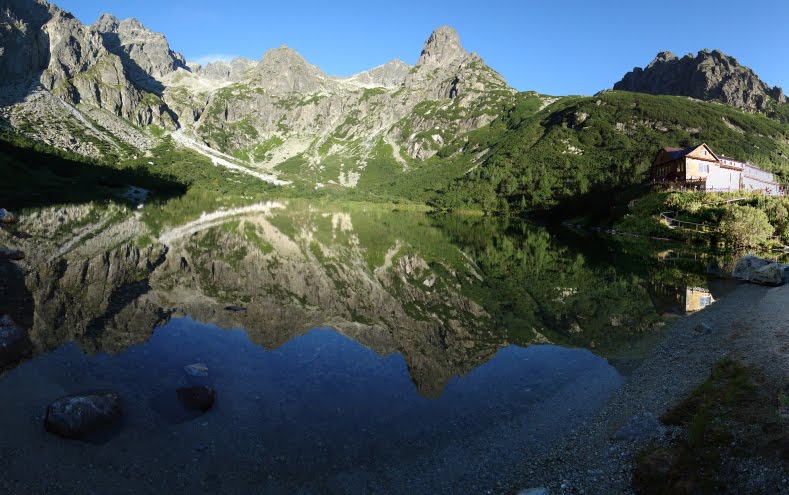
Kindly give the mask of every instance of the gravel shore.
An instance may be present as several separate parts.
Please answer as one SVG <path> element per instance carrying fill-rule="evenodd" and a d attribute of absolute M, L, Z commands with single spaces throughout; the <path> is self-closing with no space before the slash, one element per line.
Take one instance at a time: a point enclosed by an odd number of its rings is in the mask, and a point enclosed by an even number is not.
<path fill-rule="evenodd" d="M 525 478 L 521 487 L 514 487 L 513 492 L 532 487 L 546 487 L 550 494 L 630 494 L 635 455 L 651 441 L 614 440 L 615 433 L 634 416 L 649 413 L 657 418 L 676 405 L 707 379 L 715 362 L 727 356 L 738 359 L 760 372 L 777 388 L 786 388 L 789 368 L 789 287 L 769 288 L 753 285 L 742 285 L 724 299 L 702 311 L 678 320 L 667 332 L 662 340 L 602 409 L 588 422 L 568 435 L 547 453 L 525 467 Z M 789 470 L 785 467 L 768 467 L 755 458 L 742 471 L 743 493 L 789 494 Z M 667 443 L 676 432 L 669 429 L 659 442 Z"/>

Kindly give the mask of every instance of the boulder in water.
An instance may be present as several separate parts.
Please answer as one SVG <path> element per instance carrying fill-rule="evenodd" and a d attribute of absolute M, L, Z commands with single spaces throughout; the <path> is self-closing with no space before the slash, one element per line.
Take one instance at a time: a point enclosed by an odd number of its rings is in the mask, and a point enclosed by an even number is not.
<path fill-rule="evenodd" d="M 184 369 L 186 373 L 192 376 L 201 377 L 207 377 L 209 372 L 207 365 L 200 363 L 197 363 L 185 366 Z"/>
<path fill-rule="evenodd" d="M 216 393 L 213 388 L 206 386 L 194 386 L 176 389 L 176 394 L 180 403 L 188 410 L 199 411 L 206 412 L 214 405 Z"/>
<path fill-rule="evenodd" d="M 122 410 L 119 396 L 113 392 L 106 391 L 72 395 L 58 399 L 49 405 L 46 412 L 45 425 L 47 431 L 66 438 L 77 439 L 98 433 L 115 425 L 120 419 L 122 415 Z"/>
<path fill-rule="evenodd" d="M 746 255 L 738 261 L 732 273 L 732 277 L 742 280 L 765 285 L 778 286 L 783 285 L 789 281 L 789 265 L 776 262 L 752 255 Z"/>

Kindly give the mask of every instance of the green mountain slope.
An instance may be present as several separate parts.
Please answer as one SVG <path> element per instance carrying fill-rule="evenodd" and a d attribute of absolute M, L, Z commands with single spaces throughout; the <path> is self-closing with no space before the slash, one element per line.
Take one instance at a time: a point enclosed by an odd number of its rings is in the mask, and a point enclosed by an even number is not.
<path fill-rule="evenodd" d="M 593 97 L 564 97 L 534 114 L 527 111 L 531 95 L 522 94 L 518 103 L 484 131 L 483 142 L 467 141 L 476 149 L 489 147 L 490 151 L 478 166 L 437 191 L 433 197 L 434 204 L 447 208 L 517 209 L 526 210 L 548 208 L 570 198 L 590 197 L 616 189 L 643 183 L 653 157 L 661 146 L 685 146 L 705 141 L 717 152 L 749 161 L 778 174 L 781 179 L 789 178 L 789 125 L 758 114 L 745 113 L 721 104 L 706 103 L 681 97 L 660 96 L 623 92 L 608 92 Z"/>

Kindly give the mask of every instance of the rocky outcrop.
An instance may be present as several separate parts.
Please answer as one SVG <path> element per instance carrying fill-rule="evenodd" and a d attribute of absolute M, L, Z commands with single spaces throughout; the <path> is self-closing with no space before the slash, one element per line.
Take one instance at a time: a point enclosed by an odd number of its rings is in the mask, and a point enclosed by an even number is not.
<path fill-rule="evenodd" d="M 615 90 L 639 92 L 657 95 L 668 95 L 685 96 L 707 101 L 719 101 L 747 111 L 768 111 L 777 103 L 784 103 L 786 99 L 781 88 L 767 86 L 750 68 L 740 65 L 736 59 L 717 50 L 702 50 L 696 55 L 689 54 L 680 58 L 669 52 L 662 52 L 645 68 L 635 68 L 614 85 Z"/>
<path fill-rule="evenodd" d="M 45 427 L 48 432 L 70 439 L 78 439 L 99 433 L 117 424 L 123 414 L 119 396 L 112 392 L 91 392 L 91 393 L 72 395 L 60 398 L 49 405 L 46 412 Z"/>
<path fill-rule="evenodd" d="M 152 32 L 136 19 L 132 18 L 121 21 L 109 14 L 103 14 L 92 27 L 101 34 L 105 47 L 112 53 L 120 57 L 124 67 L 130 78 L 137 85 L 160 95 L 163 88 L 160 82 L 164 77 L 180 68 L 188 70 L 184 57 L 179 53 L 173 51 L 163 34 Z"/>

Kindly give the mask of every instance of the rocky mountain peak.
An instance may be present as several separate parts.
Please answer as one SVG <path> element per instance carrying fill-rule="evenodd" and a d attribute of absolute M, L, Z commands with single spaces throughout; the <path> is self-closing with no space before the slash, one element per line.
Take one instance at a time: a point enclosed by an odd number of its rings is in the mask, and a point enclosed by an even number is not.
<path fill-rule="evenodd" d="M 266 52 L 261 60 L 261 64 L 274 66 L 278 65 L 291 66 L 309 65 L 305 59 L 295 50 L 285 45 L 281 45 L 280 47 L 271 49 Z"/>
<path fill-rule="evenodd" d="M 777 102 L 785 102 L 783 91 L 777 87 L 771 88 L 760 79 L 750 68 L 740 65 L 736 59 L 718 50 L 700 50 L 696 55 L 689 54 L 679 58 L 669 52 L 660 52 L 646 68 L 635 68 L 614 85 L 614 89 L 660 95 L 686 96 L 707 101 L 716 100 L 747 111 L 768 111 Z"/>
<path fill-rule="evenodd" d="M 447 26 L 442 26 L 434 31 L 425 43 L 416 66 L 433 66 L 446 65 L 463 60 L 468 57 L 468 53 L 462 46 L 457 32 L 454 28 Z"/>
<path fill-rule="evenodd" d="M 678 57 L 669 51 L 663 51 L 658 53 L 654 60 L 650 63 L 648 67 L 650 67 L 654 65 L 663 63 L 678 59 Z"/>
<path fill-rule="evenodd" d="M 308 63 L 300 54 L 290 47 L 284 46 L 268 50 L 254 69 L 254 76 L 260 87 L 273 94 L 294 93 L 310 93 L 320 89 L 328 78 L 319 68 Z"/>
<path fill-rule="evenodd" d="M 105 13 L 100 16 L 94 24 L 93 28 L 100 32 L 116 32 L 121 22 L 118 18 L 111 14 Z"/>

